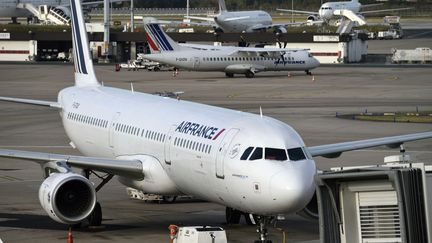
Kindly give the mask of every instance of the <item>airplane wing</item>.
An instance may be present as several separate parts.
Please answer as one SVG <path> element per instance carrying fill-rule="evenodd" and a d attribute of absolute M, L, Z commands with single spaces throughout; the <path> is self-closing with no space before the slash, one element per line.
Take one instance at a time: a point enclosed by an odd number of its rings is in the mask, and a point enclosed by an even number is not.
<path fill-rule="evenodd" d="M 0 157 L 20 159 L 28 160 L 42 164 L 49 162 L 66 162 L 68 166 L 84 169 L 88 169 L 107 173 L 115 175 L 126 176 L 132 178 L 140 179 L 143 178 L 143 167 L 141 162 L 136 160 L 122 160 L 102 158 L 81 156 L 56 154 L 39 152 L 14 150 L 4 149 L 0 149 Z"/>
<path fill-rule="evenodd" d="M 215 22 L 214 18 L 209 17 L 205 17 L 189 16 L 183 16 L 188 19 L 200 20 L 204 21 L 213 22 L 213 23 Z"/>
<path fill-rule="evenodd" d="M 378 6 L 382 6 L 384 4 L 382 3 L 377 3 L 375 4 L 363 4 L 362 3 L 361 8 L 366 8 Z"/>
<path fill-rule="evenodd" d="M 376 10 L 364 11 L 358 13 L 360 14 L 366 14 L 375 13 L 384 12 L 399 11 L 413 9 L 411 8 L 397 8 L 393 9 L 388 9 Z"/>
<path fill-rule="evenodd" d="M 277 11 L 288 12 L 297 13 L 306 14 L 317 15 L 320 13 L 316 12 L 308 11 L 299 10 L 283 9 L 276 9 Z"/>
<path fill-rule="evenodd" d="M 399 146 L 405 142 L 424 139 L 432 138 L 432 132 L 422 132 L 424 133 L 419 133 L 379 138 L 362 140 L 323 145 L 308 147 L 308 150 L 312 156 L 322 156 L 328 158 L 335 158 L 339 156 L 343 152 L 361 149 L 379 146 L 386 145 L 393 148 Z"/>
<path fill-rule="evenodd" d="M 287 23 L 276 23 L 268 25 L 263 25 L 261 24 L 253 26 L 249 29 L 255 31 L 262 30 L 271 29 L 269 28 L 285 27 L 295 25 L 301 25 L 306 23 L 304 22 L 291 22 Z"/>
<path fill-rule="evenodd" d="M 3 101 L 18 103 L 22 103 L 35 105 L 52 107 L 61 109 L 62 108 L 60 104 L 56 102 L 46 101 L 37 100 L 29 99 L 14 98 L 8 97 L 0 97 L 0 100 Z"/>

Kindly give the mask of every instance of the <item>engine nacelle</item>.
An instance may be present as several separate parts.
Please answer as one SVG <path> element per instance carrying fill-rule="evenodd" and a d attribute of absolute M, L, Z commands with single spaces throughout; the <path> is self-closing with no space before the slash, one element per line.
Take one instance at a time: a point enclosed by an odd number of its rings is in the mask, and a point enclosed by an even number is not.
<path fill-rule="evenodd" d="M 307 17 L 307 21 L 309 22 L 313 22 L 318 20 L 318 16 L 316 15 L 310 15 Z"/>
<path fill-rule="evenodd" d="M 298 212 L 296 213 L 299 215 L 307 219 L 314 220 L 318 220 L 319 218 L 318 204 L 317 197 L 316 192 L 310 201 L 306 206 L 305 208 Z"/>
<path fill-rule="evenodd" d="M 44 180 L 44 181 L 40 187 L 39 192 L 39 198 L 41 205 L 52 219 L 58 222 L 66 224 L 76 224 L 88 217 L 95 207 L 96 201 L 96 192 L 92 183 L 87 179 L 79 174 L 71 173 L 54 173 Z"/>
<path fill-rule="evenodd" d="M 287 33 L 287 29 L 283 27 L 278 27 L 274 30 L 274 34 L 278 35 L 281 34 Z"/>

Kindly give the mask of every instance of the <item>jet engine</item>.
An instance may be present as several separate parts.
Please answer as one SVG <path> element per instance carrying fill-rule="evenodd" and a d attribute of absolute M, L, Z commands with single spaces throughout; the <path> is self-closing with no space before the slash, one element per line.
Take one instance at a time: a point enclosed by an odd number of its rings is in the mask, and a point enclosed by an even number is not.
<path fill-rule="evenodd" d="M 44 180 L 44 181 L 40 187 L 39 192 L 39 198 L 41 205 L 52 219 L 58 222 L 66 224 L 76 224 L 88 217 L 95 207 L 96 201 L 96 192 L 92 183 L 87 179 L 79 174 L 71 173 L 54 173 Z"/>
<path fill-rule="evenodd" d="M 306 206 L 306 207 L 301 210 L 302 211 L 297 212 L 297 214 L 307 219 L 313 220 L 317 220 L 319 219 L 318 204 L 316 192 L 310 201 Z"/>
<path fill-rule="evenodd" d="M 274 30 L 274 34 L 279 35 L 280 34 L 287 33 L 287 29 L 283 27 L 278 27 Z"/>
<path fill-rule="evenodd" d="M 310 15 L 307 17 L 307 21 L 310 22 L 314 22 L 318 20 L 318 16 L 316 15 Z"/>

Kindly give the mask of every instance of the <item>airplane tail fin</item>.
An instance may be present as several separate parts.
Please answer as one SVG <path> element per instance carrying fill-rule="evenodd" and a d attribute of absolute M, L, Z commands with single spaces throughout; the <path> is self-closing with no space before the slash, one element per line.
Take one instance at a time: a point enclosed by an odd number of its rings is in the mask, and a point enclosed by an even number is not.
<path fill-rule="evenodd" d="M 168 36 L 165 32 L 160 26 L 156 19 L 152 18 L 145 18 L 143 19 L 144 23 L 144 27 L 146 32 L 146 36 L 148 41 L 151 53 L 158 53 L 162 52 L 175 51 L 183 49 L 182 46 L 181 46 Z"/>
<path fill-rule="evenodd" d="M 71 6 L 72 31 L 73 53 L 75 72 L 75 86 L 100 86 L 95 74 L 93 65 L 92 60 L 90 55 L 88 38 L 84 20 L 83 13 L 80 0 L 70 0 Z"/>
<path fill-rule="evenodd" d="M 221 0 L 217 1 L 219 2 L 219 13 L 226 12 L 227 12 L 226 3 L 225 5 L 225 0 Z"/>

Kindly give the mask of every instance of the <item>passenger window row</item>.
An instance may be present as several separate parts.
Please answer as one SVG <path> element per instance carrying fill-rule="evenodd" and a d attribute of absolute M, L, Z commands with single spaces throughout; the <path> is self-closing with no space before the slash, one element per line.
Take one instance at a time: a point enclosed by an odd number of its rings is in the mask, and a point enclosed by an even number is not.
<path fill-rule="evenodd" d="M 249 161 L 258 160 L 263 158 L 266 160 L 284 161 L 289 159 L 291 161 L 295 161 L 304 160 L 308 157 L 310 159 L 305 153 L 301 147 L 294 148 L 290 149 L 266 148 L 256 147 L 257 148 L 252 147 L 248 147 L 244 152 L 240 158 L 240 160 L 251 160 Z"/>
<path fill-rule="evenodd" d="M 204 57 L 203 60 L 206 61 L 256 61 L 273 60 L 279 60 L 279 58 L 263 57 Z M 293 61 L 294 59 L 294 57 L 285 57 L 285 60 Z"/>
<path fill-rule="evenodd" d="M 149 130 L 145 130 L 145 129 L 130 125 L 123 124 L 118 122 L 115 126 L 115 131 L 116 131 L 136 136 L 144 137 L 144 138 L 160 142 L 164 142 L 165 141 L 166 135 L 162 133 L 154 131 Z"/>
<path fill-rule="evenodd" d="M 174 146 L 181 147 L 187 149 L 196 151 L 204 153 L 210 154 L 212 147 L 212 146 L 207 144 L 201 143 L 194 141 L 176 137 L 174 140 Z"/>
<path fill-rule="evenodd" d="M 68 112 L 67 117 L 67 119 L 82 123 L 83 123 L 99 127 L 106 128 L 108 127 L 108 121 L 103 119 L 97 118 L 90 116 L 80 114 L 71 112 Z"/>

